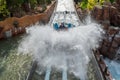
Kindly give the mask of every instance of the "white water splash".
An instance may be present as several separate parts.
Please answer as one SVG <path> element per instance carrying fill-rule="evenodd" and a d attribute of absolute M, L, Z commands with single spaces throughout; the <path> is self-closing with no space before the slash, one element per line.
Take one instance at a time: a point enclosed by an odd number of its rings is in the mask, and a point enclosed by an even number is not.
<path fill-rule="evenodd" d="M 19 47 L 18 52 L 26 54 L 26 53 L 30 53 L 32 54 L 34 59 L 38 61 L 38 64 L 46 68 L 48 66 L 54 67 L 55 68 L 59 70 L 63 69 L 67 69 L 69 73 L 70 72 L 74 73 L 77 77 L 81 78 L 81 80 L 86 80 L 87 74 L 87 64 L 88 64 L 90 59 L 91 49 L 93 49 L 97 47 L 101 37 L 101 33 L 102 29 L 101 30 L 100 25 L 93 23 L 89 23 L 91 24 L 83 26 L 72 28 L 66 31 L 57 31 L 50 27 L 46 26 L 44 26 L 36 25 L 30 28 L 29 29 L 29 34 L 28 36 L 24 38 Z"/>

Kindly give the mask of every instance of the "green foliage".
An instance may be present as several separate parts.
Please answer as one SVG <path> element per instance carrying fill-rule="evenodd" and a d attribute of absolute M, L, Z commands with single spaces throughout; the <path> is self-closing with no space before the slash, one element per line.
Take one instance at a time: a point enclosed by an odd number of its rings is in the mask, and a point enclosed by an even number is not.
<path fill-rule="evenodd" d="M 92 10 L 95 5 L 104 5 L 102 4 L 106 1 L 110 1 L 108 0 L 84 0 L 80 3 L 77 4 L 83 9 L 87 9 L 86 8 L 91 10 L 91 8 Z M 115 0 L 110 0 L 112 2 Z"/>
<path fill-rule="evenodd" d="M 20 13 L 26 11 L 30 11 L 30 8 L 34 9 L 36 6 L 40 4 L 41 6 L 45 6 L 44 10 L 45 8 L 46 10 L 46 5 L 50 4 L 51 2 L 51 0 L 0 0 L 0 18 L 3 17 L 5 18 L 6 17 L 11 13 L 13 14 L 17 12 L 18 13 Z M 30 7 L 29 5 L 30 3 Z"/>
<path fill-rule="evenodd" d="M 94 7 L 97 1 L 95 0 L 83 0 L 82 2 L 77 5 L 81 5 L 79 6 L 83 9 L 89 8 L 87 9 L 92 9 L 93 7 L 93 5 Z"/>
<path fill-rule="evenodd" d="M 6 7 L 6 1 L 4 0 L 0 0 L 0 13 L 2 17 L 4 17 L 10 14 L 9 13 L 9 12 L 7 8 Z"/>
<path fill-rule="evenodd" d="M 47 4 L 50 4 L 51 2 L 51 0 L 46 0 Z"/>
<path fill-rule="evenodd" d="M 24 1 L 25 0 L 6 0 L 7 7 L 10 12 L 20 11 L 20 9 Z"/>
<path fill-rule="evenodd" d="M 45 0 L 38 0 L 36 1 L 40 4 L 45 4 Z"/>
<path fill-rule="evenodd" d="M 80 3 L 77 4 L 80 5 L 81 8 L 83 9 L 87 8 L 87 5 L 86 5 L 88 2 L 88 0 L 84 0 Z"/>
<path fill-rule="evenodd" d="M 110 0 L 111 4 L 112 3 L 116 0 Z"/>
<path fill-rule="evenodd" d="M 88 0 L 87 7 L 89 9 L 91 9 L 96 5 L 97 1 L 95 0 Z"/>

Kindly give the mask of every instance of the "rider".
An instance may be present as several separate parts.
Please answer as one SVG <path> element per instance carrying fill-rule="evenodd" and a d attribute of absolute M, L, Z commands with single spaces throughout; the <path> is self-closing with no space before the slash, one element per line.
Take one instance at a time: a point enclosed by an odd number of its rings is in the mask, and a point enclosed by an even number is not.
<path fill-rule="evenodd" d="M 62 23 L 61 24 L 59 28 L 61 29 L 65 29 L 66 28 L 64 24 L 64 22 Z"/>

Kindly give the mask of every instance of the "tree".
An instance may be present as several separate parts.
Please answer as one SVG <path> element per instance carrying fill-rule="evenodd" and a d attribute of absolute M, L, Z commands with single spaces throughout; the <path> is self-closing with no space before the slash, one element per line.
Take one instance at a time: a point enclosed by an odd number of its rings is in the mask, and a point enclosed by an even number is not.
<path fill-rule="evenodd" d="M 45 4 L 46 1 L 44 0 L 38 0 L 36 1 L 40 4 Z"/>
<path fill-rule="evenodd" d="M 111 4 L 112 3 L 116 0 L 110 0 Z"/>
<path fill-rule="evenodd" d="M 92 8 L 96 5 L 104 5 L 102 4 L 106 1 L 110 1 L 108 0 L 83 0 L 82 2 L 77 5 L 81 5 L 79 6 L 83 9 L 87 9 L 85 8 L 90 9 L 94 9 Z M 110 0 L 113 1 L 115 0 Z"/>
<path fill-rule="evenodd" d="M 6 0 L 7 6 L 7 8 L 12 8 L 12 9 L 16 8 L 21 7 L 21 4 L 25 1 L 23 0 Z"/>
<path fill-rule="evenodd" d="M 9 14 L 9 12 L 6 5 L 6 1 L 4 0 L 0 0 L 0 17 L 3 17 L 1 18 L 8 16 Z"/>
<path fill-rule="evenodd" d="M 50 4 L 51 2 L 51 0 L 46 0 L 47 4 Z"/>

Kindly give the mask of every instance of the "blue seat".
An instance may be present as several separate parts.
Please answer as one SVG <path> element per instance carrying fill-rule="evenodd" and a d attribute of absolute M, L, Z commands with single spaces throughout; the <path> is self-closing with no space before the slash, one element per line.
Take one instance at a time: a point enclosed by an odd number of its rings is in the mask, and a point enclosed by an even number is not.
<path fill-rule="evenodd" d="M 57 30 L 59 29 L 59 27 L 57 23 L 56 23 L 54 24 L 53 25 L 54 29 Z"/>
<path fill-rule="evenodd" d="M 70 23 L 68 23 L 68 28 L 71 28 L 72 26 L 72 24 Z"/>

